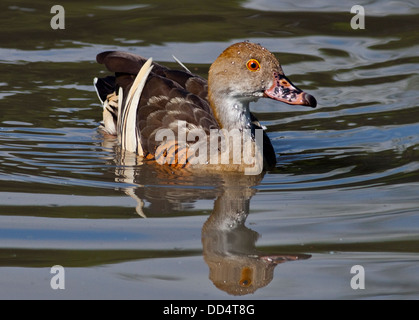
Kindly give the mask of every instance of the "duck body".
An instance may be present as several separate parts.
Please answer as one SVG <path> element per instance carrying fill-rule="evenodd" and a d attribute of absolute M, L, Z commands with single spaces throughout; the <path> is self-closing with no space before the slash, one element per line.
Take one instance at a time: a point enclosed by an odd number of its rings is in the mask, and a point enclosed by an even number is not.
<path fill-rule="evenodd" d="M 281 66 L 273 54 L 259 45 L 248 42 L 239 42 L 227 48 L 210 67 L 208 80 L 193 74 L 187 70 L 173 70 L 134 54 L 117 51 L 109 51 L 98 54 L 97 62 L 105 65 L 114 75 L 99 79 L 95 78 L 95 86 L 99 97 L 103 104 L 103 129 L 107 134 L 117 135 L 123 149 L 134 152 L 146 159 L 154 160 L 161 164 L 179 168 L 193 167 L 203 170 L 219 170 L 244 172 L 248 174 L 255 174 L 275 166 L 276 157 L 272 144 L 256 118 L 249 110 L 249 103 L 263 97 L 298 105 L 316 106 L 316 100 L 310 95 L 297 88 L 284 76 Z"/>

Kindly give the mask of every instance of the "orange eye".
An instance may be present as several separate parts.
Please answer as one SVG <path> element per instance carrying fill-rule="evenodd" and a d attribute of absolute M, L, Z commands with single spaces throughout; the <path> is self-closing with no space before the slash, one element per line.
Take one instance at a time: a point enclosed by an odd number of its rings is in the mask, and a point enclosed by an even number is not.
<path fill-rule="evenodd" d="M 246 65 L 249 70 L 255 72 L 253 71 L 258 71 L 260 68 L 260 63 L 255 59 L 250 59 L 247 63 Z"/>

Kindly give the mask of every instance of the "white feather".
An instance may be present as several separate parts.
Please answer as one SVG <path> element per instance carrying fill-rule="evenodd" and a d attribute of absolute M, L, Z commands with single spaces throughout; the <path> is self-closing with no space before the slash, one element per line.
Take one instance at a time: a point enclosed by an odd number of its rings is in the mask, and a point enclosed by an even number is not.
<path fill-rule="evenodd" d="M 118 107 L 117 126 L 117 135 L 119 144 L 121 144 L 122 139 L 121 138 L 121 125 L 122 121 L 121 117 L 121 113 L 123 98 L 123 91 L 122 87 L 120 87 L 118 93 Z"/>
<path fill-rule="evenodd" d="M 142 149 L 140 143 L 140 137 L 136 125 L 137 110 L 139 101 L 145 84 L 149 74 L 154 66 L 151 66 L 152 58 L 149 58 L 140 70 L 132 85 L 127 97 L 124 110 L 121 119 L 121 125 L 120 129 L 121 141 L 122 148 L 128 151 L 132 152 L 136 152 L 142 155 Z M 118 115 L 118 122 L 120 117 Z M 122 100 L 120 98 L 118 102 Z"/>
<path fill-rule="evenodd" d="M 93 80 L 94 87 L 98 97 L 102 104 L 104 103 L 100 97 L 98 90 L 96 86 L 98 79 L 96 76 Z"/>
<path fill-rule="evenodd" d="M 184 68 L 187 72 L 191 73 L 189 69 L 179 60 L 173 55 L 172 56 L 177 63 Z"/>

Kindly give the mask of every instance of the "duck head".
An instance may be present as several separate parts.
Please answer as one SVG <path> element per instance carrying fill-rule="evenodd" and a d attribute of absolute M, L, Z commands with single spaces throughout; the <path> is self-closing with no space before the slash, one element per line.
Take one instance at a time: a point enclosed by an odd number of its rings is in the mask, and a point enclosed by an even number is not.
<path fill-rule="evenodd" d="M 266 49 L 260 45 L 248 42 L 241 42 L 232 45 L 223 51 L 210 68 L 208 80 L 208 84 L 209 90 L 208 95 L 211 103 L 217 114 L 229 112 L 226 109 L 240 105 L 247 106 L 250 101 L 254 101 L 262 97 L 276 100 L 289 104 L 316 107 L 317 103 L 315 98 L 311 95 L 294 86 L 290 80 L 285 76 L 280 64 L 274 55 Z"/>

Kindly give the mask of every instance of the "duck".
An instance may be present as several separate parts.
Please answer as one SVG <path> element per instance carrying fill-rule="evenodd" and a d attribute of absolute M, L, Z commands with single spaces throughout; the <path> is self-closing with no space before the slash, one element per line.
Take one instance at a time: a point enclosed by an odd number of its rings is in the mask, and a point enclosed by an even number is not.
<path fill-rule="evenodd" d="M 233 44 L 226 48 L 210 66 L 207 79 L 193 73 L 179 61 L 181 69 L 172 69 L 135 54 L 121 51 L 107 51 L 97 54 L 96 61 L 114 74 L 102 78 L 94 77 L 94 86 L 103 107 L 103 119 L 100 129 L 106 134 L 116 136 L 122 149 L 136 154 L 144 160 L 156 162 L 171 169 L 197 169 L 201 171 L 226 171 L 250 174 L 255 174 L 274 168 L 276 164 L 276 154 L 265 129 L 250 110 L 249 105 L 261 98 L 266 98 L 292 105 L 300 105 L 315 108 L 317 104 L 316 98 L 297 87 L 286 77 L 276 56 L 260 44 L 244 41 Z"/>

